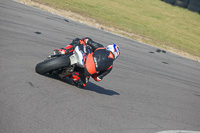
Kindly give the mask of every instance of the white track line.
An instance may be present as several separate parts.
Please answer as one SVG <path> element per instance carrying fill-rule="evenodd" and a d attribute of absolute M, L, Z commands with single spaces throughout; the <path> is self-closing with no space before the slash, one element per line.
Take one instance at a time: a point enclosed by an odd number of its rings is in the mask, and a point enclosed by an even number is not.
<path fill-rule="evenodd" d="M 165 131 L 157 132 L 158 133 L 200 133 L 200 131 L 193 131 L 179 130 L 167 130 L 169 131 Z"/>

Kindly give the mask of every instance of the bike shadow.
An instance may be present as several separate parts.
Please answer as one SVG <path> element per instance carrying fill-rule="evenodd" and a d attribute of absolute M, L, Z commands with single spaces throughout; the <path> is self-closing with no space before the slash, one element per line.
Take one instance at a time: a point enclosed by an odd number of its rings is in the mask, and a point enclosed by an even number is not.
<path fill-rule="evenodd" d="M 117 95 L 121 95 L 117 92 L 112 90 L 106 89 L 91 82 L 88 82 L 86 86 L 87 87 L 82 88 L 85 90 L 93 91 L 97 93 L 106 95 L 110 96 Z M 68 84 L 75 86 L 73 83 L 73 81 L 68 78 L 66 78 L 63 80 L 58 76 L 46 74 L 43 76 L 50 78 L 55 79 Z"/>
<path fill-rule="evenodd" d="M 97 93 L 111 96 L 116 95 L 121 95 L 117 92 L 112 90 L 106 89 L 91 82 L 88 82 L 86 87 L 84 88 L 83 89 L 96 92 Z"/>

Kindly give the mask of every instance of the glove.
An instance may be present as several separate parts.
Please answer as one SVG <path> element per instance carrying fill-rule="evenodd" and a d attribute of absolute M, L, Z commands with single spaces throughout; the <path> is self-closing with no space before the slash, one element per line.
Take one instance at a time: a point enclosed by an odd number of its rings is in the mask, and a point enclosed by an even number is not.
<path fill-rule="evenodd" d="M 101 81 L 100 77 L 99 79 L 97 75 L 98 74 L 93 74 L 92 77 L 95 81 Z"/>
<path fill-rule="evenodd" d="M 54 49 L 53 51 L 54 55 L 59 54 L 63 54 L 63 55 L 68 53 L 70 51 L 67 49 L 62 48 L 60 49 Z"/>

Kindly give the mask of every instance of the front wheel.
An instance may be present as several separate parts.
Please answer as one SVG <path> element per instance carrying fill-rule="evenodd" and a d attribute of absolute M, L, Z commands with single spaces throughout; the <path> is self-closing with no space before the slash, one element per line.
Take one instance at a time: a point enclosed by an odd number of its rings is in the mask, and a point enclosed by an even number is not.
<path fill-rule="evenodd" d="M 42 75 L 52 71 L 55 70 L 65 67 L 66 67 L 70 66 L 70 62 L 69 55 L 66 55 L 56 58 L 48 60 L 42 62 L 37 64 L 35 68 L 35 71 L 40 74 L 42 74 Z"/>

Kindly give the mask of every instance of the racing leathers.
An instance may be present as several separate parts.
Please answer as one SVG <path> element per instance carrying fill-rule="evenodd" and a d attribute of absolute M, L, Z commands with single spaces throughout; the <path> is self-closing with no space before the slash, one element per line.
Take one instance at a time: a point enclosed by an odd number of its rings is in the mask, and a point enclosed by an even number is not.
<path fill-rule="evenodd" d="M 103 78 L 105 76 L 111 71 L 113 66 L 113 62 L 115 59 L 115 58 L 112 52 L 105 49 L 103 45 L 92 40 L 91 38 L 87 37 L 82 39 L 77 38 L 75 39 L 68 45 L 64 48 L 58 49 L 56 50 L 63 54 L 67 54 L 71 52 L 75 49 L 76 46 L 79 46 L 82 51 L 87 55 L 84 64 L 85 62 L 85 67 L 83 68 L 79 68 L 74 71 L 77 71 L 69 75 L 65 75 L 71 78 L 77 86 L 81 88 L 85 87 L 88 81 L 90 76 L 92 76 L 94 80 L 99 81 L 101 81 Z"/>

